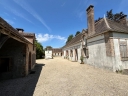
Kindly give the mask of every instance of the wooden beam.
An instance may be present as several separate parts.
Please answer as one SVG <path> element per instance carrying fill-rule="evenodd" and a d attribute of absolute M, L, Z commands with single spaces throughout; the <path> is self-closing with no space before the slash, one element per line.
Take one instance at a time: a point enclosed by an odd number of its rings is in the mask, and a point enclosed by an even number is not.
<path fill-rule="evenodd" d="M 6 35 L 9 35 L 10 37 L 20 42 L 25 43 L 29 43 L 29 41 L 25 40 L 25 38 L 19 35 L 15 32 L 12 30 L 5 27 L 1 25 L 0 24 L 1 32 L 2 33 Z M 12 35 L 13 35 L 14 36 L 12 36 Z M 11 36 L 10 36 L 10 35 L 11 35 Z"/>
<path fill-rule="evenodd" d="M 17 37 L 17 36 L 8 31 L 2 29 L 1 33 L 7 35 L 11 38 L 23 43 L 28 43 L 18 38 Z"/>
<path fill-rule="evenodd" d="M 1 49 L 3 45 L 9 38 L 9 36 L 3 36 L 5 37 L 1 37 L 0 40 L 0 49 Z"/>

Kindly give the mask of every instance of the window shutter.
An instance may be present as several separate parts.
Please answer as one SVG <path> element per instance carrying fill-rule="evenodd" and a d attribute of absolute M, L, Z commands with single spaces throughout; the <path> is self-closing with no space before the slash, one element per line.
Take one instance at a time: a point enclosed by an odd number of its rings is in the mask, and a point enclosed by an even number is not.
<path fill-rule="evenodd" d="M 120 41 L 120 50 L 121 60 L 126 61 L 124 60 L 128 60 L 127 47 L 127 41 Z"/>
<path fill-rule="evenodd" d="M 86 48 L 86 56 L 89 57 L 89 51 L 87 47 Z"/>

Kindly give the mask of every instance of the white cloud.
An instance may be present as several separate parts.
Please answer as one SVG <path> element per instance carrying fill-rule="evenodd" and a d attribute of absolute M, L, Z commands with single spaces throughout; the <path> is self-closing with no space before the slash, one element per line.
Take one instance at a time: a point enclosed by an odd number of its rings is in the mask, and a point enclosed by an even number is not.
<path fill-rule="evenodd" d="M 22 14 L 14 9 L 11 9 L 10 11 L 17 16 L 21 17 L 22 18 L 31 23 L 34 24 L 32 21 L 27 18 L 26 17 L 22 12 Z"/>
<path fill-rule="evenodd" d="M 6 21 L 10 24 L 14 24 L 15 23 L 11 20 L 7 19 L 4 20 Z"/>
<path fill-rule="evenodd" d="M 19 5 L 25 10 L 30 13 L 30 14 L 44 25 L 49 31 L 50 33 L 51 31 L 51 30 L 49 26 L 47 26 L 47 25 L 43 19 L 43 18 L 40 17 L 29 5 L 22 0 L 12 0 Z"/>
<path fill-rule="evenodd" d="M 11 12 L 15 15 L 22 18 L 31 23 L 34 24 L 34 23 L 25 16 L 26 15 L 20 12 L 16 10 L 18 9 L 15 9 L 6 2 L 3 3 L 1 3 L 2 7 L 3 5 L 5 9 Z M 4 12 L 6 15 L 10 15 L 8 13 Z M 13 17 L 13 19 L 14 19 L 14 18 Z"/>
<path fill-rule="evenodd" d="M 48 41 L 52 39 L 56 39 L 61 40 L 65 42 L 66 42 L 67 39 L 64 37 L 58 36 L 60 35 L 56 35 L 44 34 L 36 34 L 36 39 L 40 42 L 44 42 Z"/>
<path fill-rule="evenodd" d="M 5 12 L 3 13 L 8 16 L 9 16 L 9 14 Z"/>
<path fill-rule="evenodd" d="M 64 2 L 61 6 L 61 7 L 65 6 L 66 2 Z"/>
<path fill-rule="evenodd" d="M 84 17 L 85 19 L 86 9 L 90 4 L 95 5 L 96 5 L 95 1 L 93 0 L 81 0 L 77 6 L 76 7 L 75 14 L 76 12 L 77 17 L 83 21 Z"/>

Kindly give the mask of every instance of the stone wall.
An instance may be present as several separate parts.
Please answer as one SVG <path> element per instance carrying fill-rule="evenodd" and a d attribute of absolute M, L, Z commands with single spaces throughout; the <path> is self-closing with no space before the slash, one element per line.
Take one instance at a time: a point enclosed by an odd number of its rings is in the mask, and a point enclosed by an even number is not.
<path fill-rule="evenodd" d="M 26 45 L 15 40 L 10 38 L 10 39 L 7 40 L 0 50 L 0 58 L 11 58 L 11 62 L 12 66 L 10 67 L 12 67 L 10 71 L 8 73 L 12 74 L 11 75 L 10 78 L 14 78 L 21 77 L 26 75 L 25 71 L 26 63 Z"/>
<path fill-rule="evenodd" d="M 85 58 L 84 60 L 85 64 L 89 64 L 94 66 L 97 67 L 106 69 L 113 70 L 113 63 L 114 57 L 111 57 L 107 56 L 106 51 L 106 47 L 104 37 L 104 35 L 101 35 L 94 37 L 87 40 L 87 44 L 89 52 L 89 58 Z"/>
<path fill-rule="evenodd" d="M 82 46 L 80 41 L 79 43 L 77 43 L 71 46 L 65 48 L 64 47 L 62 51 L 64 52 L 63 56 L 61 57 L 66 58 L 67 58 L 67 54 L 66 54 L 68 51 L 68 59 L 72 61 L 76 61 L 80 63 L 81 61 L 80 60 L 81 54 L 81 50 Z M 70 54 L 71 52 L 72 49 L 72 55 Z M 77 55 L 76 53 L 77 50 Z"/>
<path fill-rule="evenodd" d="M 33 44 L 28 44 L 28 54 L 31 53 L 31 59 L 30 57 L 31 62 L 30 60 L 31 64 L 31 69 L 33 69 L 35 65 L 36 55 L 36 48 L 33 48 Z M 29 56 L 28 55 L 28 57 L 29 57 Z"/>
<path fill-rule="evenodd" d="M 114 56 L 115 54 L 114 50 L 114 46 L 113 39 L 109 37 L 112 37 L 112 33 L 108 32 L 104 34 L 105 39 L 106 51 L 106 55 L 109 56 Z"/>

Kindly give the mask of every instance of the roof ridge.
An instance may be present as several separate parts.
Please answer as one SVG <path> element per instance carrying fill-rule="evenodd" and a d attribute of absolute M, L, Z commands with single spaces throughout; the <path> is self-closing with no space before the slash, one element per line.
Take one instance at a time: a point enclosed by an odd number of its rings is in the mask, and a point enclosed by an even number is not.
<path fill-rule="evenodd" d="M 71 39 L 66 45 L 68 44 L 77 37 L 81 34 L 83 33 L 81 31 L 80 33 Z"/>
<path fill-rule="evenodd" d="M 104 14 L 104 20 L 108 28 L 111 29 L 109 25 L 105 16 Z"/>
<path fill-rule="evenodd" d="M 95 25 L 102 21 L 103 19 L 104 18 L 101 19 L 96 22 L 95 21 Z"/>

